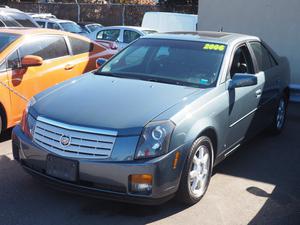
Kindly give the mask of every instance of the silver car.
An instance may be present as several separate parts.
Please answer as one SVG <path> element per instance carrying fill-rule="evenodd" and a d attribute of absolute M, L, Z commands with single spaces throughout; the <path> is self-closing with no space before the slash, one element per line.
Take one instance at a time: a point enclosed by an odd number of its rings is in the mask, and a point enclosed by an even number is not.
<path fill-rule="evenodd" d="M 104 27 L 100 29 L 98 29 L 93 32 L 89 34 L 89 38 L 92 40 L 104 45 L 113 44 L 110 42 L 114 42 L 118 44 L 117 45 L 118 50 L 121 50 L 134 41 L 140 37 L 149 34 L 156 33 L 156 31 L 154 30 L 141 27 L 133 26 L 112 26 L 108 27 Z"/>
<path fill-rule="evenodd" d="M 62 189 L 117 200 L 145 204 L 162 203 L 175 195 L 184 203 L 193 204 L 199 201 L 207 190 L 214 166 L 236 150 L 242 143 L 267 128 L 274 134 L 279 134 L 284 126 L 289 96 L 289 65 L 285 58 L 279 57 L 263 42 L 257 37 L 244 35 L 218 32 L 199 32 L 195 33 L 178 33 L 156 34 L 142 37 L 126 48 L 106 63 L 102 58 L 98 63 L 104 63 L 99 70 L 84 75 L 65 82 L 35 96 L 30 102 L 24 114 L 21 125 L 15 127 L 12 136 L 14 158 L 31 174 Z"/>

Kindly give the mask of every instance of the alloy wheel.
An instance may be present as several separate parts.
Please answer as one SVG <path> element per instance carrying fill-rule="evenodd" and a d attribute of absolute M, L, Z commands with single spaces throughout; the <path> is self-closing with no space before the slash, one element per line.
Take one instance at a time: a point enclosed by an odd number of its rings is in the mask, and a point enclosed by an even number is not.
<path fill-rule="evenodd" d="M 189 178 L 188 180 L 189 184 L 189 188 L 192 195 L 197 198 L 203 195 L 204 194 L 206 189 L 209 176 L 210 166 L 210 158 L 209 149 L 204 145 L 200 145 L 202 146 L 199 146 L 194 155 L 193 160 L 189 174 Z"/>
<path fill-rule="evenodd" d="M 286 110 L 285 101 L 283 98 L 281 98 L 279 104 L 277 111 L 276 121 L 276 125 L 278 130 L 282 129 L 285 119 Z"/>

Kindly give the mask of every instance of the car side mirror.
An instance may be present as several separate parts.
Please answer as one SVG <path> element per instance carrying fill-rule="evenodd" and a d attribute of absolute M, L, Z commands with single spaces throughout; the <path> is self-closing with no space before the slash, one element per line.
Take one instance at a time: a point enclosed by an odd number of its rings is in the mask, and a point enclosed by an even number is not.
<path fill-rule="evenodd" d="M 228 89 L 231 90 L 237 88 L 251 86 L 253 86 L 257 84 L 257 77 L 255 75 L 240 73 L 236 73 L 231 80 L 230 80 Z"/>
<path fill-rule="evenodd" d="M 26 55 L 26 57 L 25 55 L 21 61 L 21 66 L 24 67 L 28 67 L 41 66 L 43 63 L 43 58 L 39 56 L 31 55 Z"/>
<path fill-rule="evenodd" d="M 99 68 L 107 62 L 107 59 L 103 58 L 98 58 L 96 61 L 96 67 Z"/>

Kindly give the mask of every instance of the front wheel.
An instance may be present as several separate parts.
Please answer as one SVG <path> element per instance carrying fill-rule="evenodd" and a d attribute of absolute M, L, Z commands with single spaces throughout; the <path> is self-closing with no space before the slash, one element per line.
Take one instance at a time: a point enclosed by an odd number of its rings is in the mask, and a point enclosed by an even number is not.
<path fill-rule="evenodd" d="M 286 97 L 283 95 L 280 99 L 277 106 L 276 112 L 274 116 L 273 121 L 270 128 L 272 133 L 276 135 L 281 133 L 284 127 L 286 120 L 287 110 L 287 106 L 288 102 Z"/>
<path fill-rule="evenodd" d="M 207 136 L 202 136 L 195 141 L 192 146 L 190 152 L 183 170 L 179 188 L 177 195 L 177 199 L 181 202 L 190 205 L 197 203 L 204 195 L 208 187 L 210 181 L 212 169 L 213 146 L 211 140 Z"/>

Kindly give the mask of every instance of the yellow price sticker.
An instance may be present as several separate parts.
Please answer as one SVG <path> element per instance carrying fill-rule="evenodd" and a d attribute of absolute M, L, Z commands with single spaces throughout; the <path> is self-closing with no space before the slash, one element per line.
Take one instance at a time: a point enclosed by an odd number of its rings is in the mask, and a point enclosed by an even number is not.
<path fill-rule="evenodd" d="M 215 44 L 206 43 L 203 47 L 204 50 L 209 50 L 220 51 L 224 51 L 225 49 L 225 45 Z"/>

